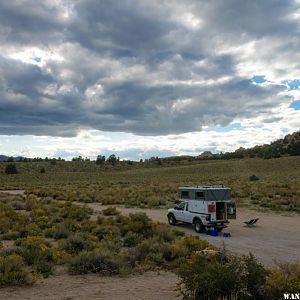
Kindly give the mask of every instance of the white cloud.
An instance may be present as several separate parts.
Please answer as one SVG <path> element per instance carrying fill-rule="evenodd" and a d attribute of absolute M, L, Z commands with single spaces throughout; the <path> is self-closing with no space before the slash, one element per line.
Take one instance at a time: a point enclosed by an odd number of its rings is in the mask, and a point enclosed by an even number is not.
<path fill-rule="evenodd" d="M 256 136 L 258 142 L 282 136 L 284 130 L 290 131 L 299 129 L 299 112 L 288 107 L 291 101 L 300 98 L 299 89 L 290 91 L 286 81 L 300 78 L 299 1 L 242 1 L 232 0 L 211 2 L 203 1 L 127 1 L 103 3 L 96 0 L 83 1 L 47 0 L 40 5 L 31 0 L 21 1 L 7 1 L 0 4 L 0 134 L 16 135 L 64 136 L 58 145 L 55 138 L 51 138 L 55 146 L 45 147 L 37 140 L 39 152 L 51 154 L 68 148 L 73 154 L 81 151 L 94 156 L 97 151 L 134 149 L 128 155 L 139 155 L 157 150 L 166 153 L 182 154 L 186 152 L 195 153 L 201 149 L 226 150 L 239 145 L 253 145 L 252 137 Z M 220 132 L 211 130 L 199 132 L 200 128 L 227 126 L 236 122 L 242 123 L 242 128 Z M 256 84 L 250 79 L 256 75 L 264 75 L 266 80 L 263 84 Z M 121 137 L 121 141 L 116 141 L 112 132 Z M 181 147 L 180 139 L 184 139 L 187 146 Z M 101 141 L 101 149 L 96 148 Z"/>

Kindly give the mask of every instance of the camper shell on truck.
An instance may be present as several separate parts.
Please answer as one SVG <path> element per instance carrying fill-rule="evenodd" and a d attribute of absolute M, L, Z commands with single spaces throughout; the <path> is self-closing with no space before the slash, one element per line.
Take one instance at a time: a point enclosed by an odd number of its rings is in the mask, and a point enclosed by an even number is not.
<path fill-rule="evenodd" d="M 235 204 L 231 199 L 231 189 L 224 186 L 185 186 L 179 188 L 178 192 L 180 201 L 179 205 L 173 208 L 169 209 L 167 215 L 170 225 L 174 225 L 179 221 L 193 224 L 196 232 L 202 232 L 209 228 L 214 228 L 220 231 L 229 224 L 229 219 L 236 219 L 236 208 Z"/>

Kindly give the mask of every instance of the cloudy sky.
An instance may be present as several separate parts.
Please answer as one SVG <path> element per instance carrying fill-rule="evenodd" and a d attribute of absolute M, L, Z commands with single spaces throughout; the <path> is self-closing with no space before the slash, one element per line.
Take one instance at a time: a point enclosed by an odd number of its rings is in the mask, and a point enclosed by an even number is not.
<path fill-rule="evenodd" d="M 0 154 L 30 156 L 60 156 L 67 159 L 79 155 L 94 157 L 98 154 L 117 153 L 121 158 L 130 159 L 187 154 L 195 155 L 207 150 L 214 152 L 233 150 L 241 146 L 247 147 L 272 141 L 300 129 L 300 0 L 217 0 L 213 1 L 115 0 L 11 0 L 0 2 Z"/>

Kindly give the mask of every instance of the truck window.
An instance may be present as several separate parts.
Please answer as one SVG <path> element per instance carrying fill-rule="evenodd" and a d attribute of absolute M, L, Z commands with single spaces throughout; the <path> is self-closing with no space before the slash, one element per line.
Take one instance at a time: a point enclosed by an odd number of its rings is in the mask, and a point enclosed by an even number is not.
<path fill-rule="evenodd" d="M 189 191 L 181 191 L 181 198 L 188 199 L 189 197 Z"/>
<path fill-rule="evenodd" d="M 196 193 L 196 199 L 203 199 L 203 201 L 205 197 L 204 196 L 204 192 L 203 191 L 199 191 L 197 192 Z"/>
<path fill-rule="evenodd" d="M 184 202 L 182 202 L 177 206 L 178 210 L 184 210 L 186 203 Z"/>

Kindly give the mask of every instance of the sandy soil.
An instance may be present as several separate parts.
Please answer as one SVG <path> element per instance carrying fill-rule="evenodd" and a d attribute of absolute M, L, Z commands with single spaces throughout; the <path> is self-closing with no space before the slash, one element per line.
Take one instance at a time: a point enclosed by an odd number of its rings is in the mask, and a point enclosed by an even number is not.
<path fill-rule="evenodd" d="M 27 299 L 38 300 L 42 299 L 46 300 L 68 300 L 72 299 L 89 300 L 99 299 L 108 300 L 112 299 L 119 300 L 135 300 L 162 299 L 167 300 L 176 299 L 179 293 L 176 289 L 177 278 L 175 274 L 168 272 L 148 272 L 141 275 L 134 275 L 127 277 L 100 277 L 96 275 L 72 276 L 64 274 L 60 275 L 52 276 L 29 287 L 12 287 L 0 289 L 0 300 L 23 300 Z"/>
<path fill-rule="evenodd" d="M 4 193 L 12 195 L 23 195 L 25 192 L 25 190 L 0 190 L 1 193 Z"/>
<path fill-rule="evenodd" d="M 205 234 L 199 234 L 194 231 L 192 225 L 184 224 L 179 224 L 174 227 L 181 230 L 190 235 L 197 235 L 202 239 L 206 239 L 212 244 L 221 247 L 225 245 L 226 249 L 234 253 L 243 254 L 253 253 L 263 264 L 268 265 L 274 264 L 274 260 L 281 261 L 287 261 L 300 260 L 300 215 L 293 214 L 289 215 L 283 215 L 272 213 L 266 213 L 243 209 L 237 209 L 237 220 L 231 220 L 230 225 L 223 231 L 231 233 L 231 238 L 226 238 L 209 236 Z M 118 207 L 118 210 L 125 214 L 136 212 L 145 212 L 152 220 L 167 223 L 167 209 L 146 209 Z M 244 226 L 243 221 L 248 220 L 254 218 L 259 218 L 257 225 L 252 227 Z M 97 203 L 93 203 L 88 205 L 99 213 L 105 207 Z"/>

